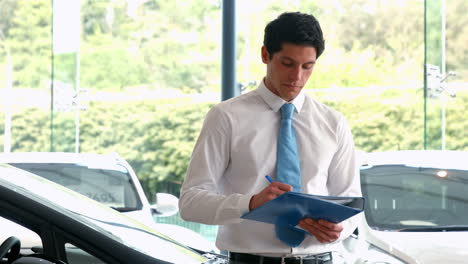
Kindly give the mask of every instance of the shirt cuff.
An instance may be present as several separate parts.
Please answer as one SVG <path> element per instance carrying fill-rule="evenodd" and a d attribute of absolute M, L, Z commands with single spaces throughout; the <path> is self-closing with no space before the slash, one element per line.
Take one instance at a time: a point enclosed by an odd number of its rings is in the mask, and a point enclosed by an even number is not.
<path fill-rule="evenodd" d="M 250 201 L 252 197 L 252 195 L 242 195 L 239 200 L 239 207 L 240 211 L 239 211 L 241 216 L 250 211 L 249 207 Z"/>

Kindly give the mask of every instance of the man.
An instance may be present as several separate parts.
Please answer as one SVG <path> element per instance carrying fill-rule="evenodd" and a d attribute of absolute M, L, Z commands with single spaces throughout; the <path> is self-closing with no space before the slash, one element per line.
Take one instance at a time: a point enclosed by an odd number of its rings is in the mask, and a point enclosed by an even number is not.
<path fill-rule="evenodd" d="M 304 237 L 294 246 L 285 243 L 277 234 L 275 225 L 241 219 L 242 215 L 288 191 L 292 191 L 292 186 L 281 181 L 267 182 L 265 174 L 277 180 L 277 141 L 281 117 L 280 108 L 286 104 L 294 104 L 293 122 L 299 158 L 302 192 L 316 195 L 361 196 L 353 139 L 349 127 L 343 115 L 307 96 L 302 90 L 311 75 L 318 58 L 324 50 L 324 41 L 319 22 L 311 15 L 295 12 L 284 13 L 265 27 L 264 45 L 261 49 L 262 60 L 266 67 L 266 75 L 257 89 L 214 106 L 208 113 L 196 144 L 182 189 L 179 202 L 180 214 L 184 220 L 220 226 L 216 244 L 222 250 L 228 250 L 232 263 L 332 263 L 330 252 L 338 247 L 341 241 L 350 235 L 358 225 L 356 216 L 337 224 L 322 220 L 302 219 L 299 226 L 311 234 Z"/>

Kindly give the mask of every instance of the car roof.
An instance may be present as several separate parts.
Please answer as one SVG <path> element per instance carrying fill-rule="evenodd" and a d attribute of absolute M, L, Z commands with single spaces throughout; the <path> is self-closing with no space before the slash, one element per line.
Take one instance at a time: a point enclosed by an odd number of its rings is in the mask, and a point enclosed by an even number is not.
<path fill-rule="evenodd" d="M 25 163 L 56 164 L 75 164 L 91 168 L 115 170 L 125 173 L 133 171 L 128 163 L 116 153 L 105 154 L 85 153 L 59 152 L 12 152 L 10 153 L 0 153 L 0 163 L 15 164 Z"/>
<path fill-rule="evenodd" d="M 120 159 L 119 155 L 115 153 L 111 154 L 80 153 L 62 152 L 13 152 L 9 153 L 0 153 L 0 163 L 26 163 L 24 162 L 35 163 L 87 163 L 91 161 L 96 162 L 96 161 L 109 162 L 115 162 Z"/>
<path fill-rule="evenodd" d="M 361 155 L 362 165 L 365 166 L 392 165 L 402 165 L 414 167 L 443 168 L 461 170 L 468 170 L 468 151 L 437 150 L 401 150 L 397 151 L 376 152 L 362 153 Z"/>

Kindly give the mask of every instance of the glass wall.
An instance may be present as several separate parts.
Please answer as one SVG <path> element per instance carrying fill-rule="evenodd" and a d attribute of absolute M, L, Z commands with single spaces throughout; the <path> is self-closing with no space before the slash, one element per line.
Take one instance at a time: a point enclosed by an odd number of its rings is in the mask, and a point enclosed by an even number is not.
<path fill-rule="evenodd" d="M 52 7 L 50 1 L 24 1 L 2 0 L 0 4 L 0 128 L 1 135 L 0 144 L 4 151 L 28 150 L 45 151 L 49 150 L 50 144 L 50 107 L 51 68 L 52 62 L 51 57 L 52 33 Z"/>
<path fill-rule="evenodd" d="M 466 44 L 468 30 L 465 26 L 468 20 L 463 14 L 468 10 L 466 4 L 461 1 L 438 1 L 426 1 L 426 64 L 435 65 L 439 67 L 437 75 L 432 72 L 427 73 L 426 115 L 426 129 L 425 140 L 427 149 L 468 149 L 468 127 L 462 114 L 467 111 L 468 99 L 468 48 Z"/>
<path fill-rule="evenodd" d="M 206 113 L 212 105 L 220 101 L 221 86 L 221 0 L 173 0 L 169 1 L 135 0 L 70 1 L 66 0 L 0 0 L 0 133 L 0 146 L 6 151 L 53 151 L 106 153 L 117 152 L 131 164 L 144 185 L 148 198 L 152 201 L 156 192 L 168 192 L 178 195 L 192 150 Z M 447 1 L 443 9 L 440 1 L 354 0 L 289 0 L 259 1 L 237 0 L 237 79 L 244 92 L 255 89 L 266 71 L 260 56 L 264 25 L 284 11 L 300 11 L 314 14 L 321 23 L 326 41 L 326 47 L 306 88 L 310 95 L 344 113 L 350 123 L 357 147 L 365 151 L 432 148 L 439 149 L 468 150 L 467 120 L 464 116 L 468 103 L 468 50 L 466 5 L 463 0 Z M 444 43 L 441 38 L 445 40 L 445 73 L 457 72 L 444 81 L 446 91 L 433 98 L 425 98 L 424 77 L 425 55 L 440 51 Z M 213 228 L 191 224 L 191 228 L 214 240 Z M 188 225 L 177 217 L 158 220 L 159 221 Z M 441 27 L 433 25 L 442 23 L 441 10 L 445 10 L 445 39 Z M 425 37 L 435 41 L 437 48 L 425 44 Z M 426 7 L 432 8 L 430 19 L 425 21 Z"/>
<path fill-rule="evenodd" d="M 446 103 L 445 116 L 445 122 L 443 126 L 445 129 L 445 149 L 451 149 L 468 150 L 468 126 L 466 119 L 462 113 L 467 113 L 468 109 L 468 44 L 468 26 L 467 28 L 468 18 L 465 14 L 468 12 L 468 7 L 466 3 L 462 1 L 446 1 L 446 67 L 446 73 L 449 77 L 445 82 L 446 95 L 449 95 Z"/>
<path fill-rule="evenodd" d="M 260 4 L 252 5 L 247 1 L 240 1 L 245 4 L 239 8 L 240 19 L 239 38 L 238 44 L 240 53 L 238 79 L 243 83 L 250 83 L 254 81 L 260 81 L 264 73 L 264 66 L 260 60 L 260 51 L 265 23 L 285 11 L 301 11 L 314 14 L 320 22 L 325 36 L 326 47 L 324 53 L 318 60 L 313 74 L 306 87 L 308 94 L 344 113 L 351 125 L 357 147 L 365 151 L 376 151 L 406 149 L 423 149 L 424 104 L 423 96 L 424 30 L 424 1 L 371 1 L 361 0 L 319 1 L 265 1 Z"/>

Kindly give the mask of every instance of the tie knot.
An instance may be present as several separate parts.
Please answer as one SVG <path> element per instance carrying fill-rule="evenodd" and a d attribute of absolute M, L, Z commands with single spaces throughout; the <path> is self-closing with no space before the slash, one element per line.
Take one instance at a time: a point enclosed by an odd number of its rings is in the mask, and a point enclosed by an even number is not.
<path fill-rule="evenodd" d="M 291 119 L 295 108 L 293 104 L 287 103 L 285 103 L 281 108 L 282 119 Z"/>

